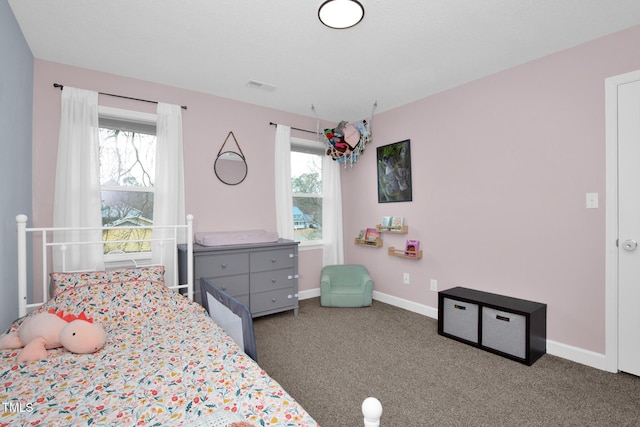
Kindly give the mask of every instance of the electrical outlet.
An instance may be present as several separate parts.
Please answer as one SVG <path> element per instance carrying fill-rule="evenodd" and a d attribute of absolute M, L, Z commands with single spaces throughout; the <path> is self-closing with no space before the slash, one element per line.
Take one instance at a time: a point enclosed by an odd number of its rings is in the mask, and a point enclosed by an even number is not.
<path fill-rule="evenodd" d="M 410 277 L 409 273 L 404 273 L 403 276 L 403 283 L 406 284 L 410 284 Z"/>
<path fill-rule="evenodd" d="M 430 282 L 430 287 L 431 291 L 437 291 L 437 280 L 433 279 L 431 279 Z"/>

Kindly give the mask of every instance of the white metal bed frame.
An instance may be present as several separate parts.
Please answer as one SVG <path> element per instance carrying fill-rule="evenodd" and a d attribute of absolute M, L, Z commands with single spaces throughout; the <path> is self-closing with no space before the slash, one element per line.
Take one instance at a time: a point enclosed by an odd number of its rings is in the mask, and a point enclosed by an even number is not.
<path fill-rule="evenodd" d="M 28 218 L 24 213 L 16 216 L 18 236 L 18 270 L 19 300 L 19 316 L 24 317 L 28 311 L 41 305 L 49 299 L 48 249 L 53 250 L 57 248 L 62 251 L 63 265 L 66 248 L 70 245 L 89 244 L 121 243 L 121 241 L 108 240 L 73 242 L 53 242 L 53 231 L 85 230 L 109 230 L 114 228 L 109 227 L 57 228 L 52 227 L 36 228 L 26 228 Z M 193 272 L 193 215 L 186 215 L 186 225 L 156 226 L 132 226 L 118 227 L 118 229 L 130 229 L 173 230 L 172 236 L 164 238 L 128 240 L 128 242 L 160 242 L 160 246 L 170 242 L 176 249 L 173 253 L 173 265 L 174 285 L 167 287 L 174 290 L 187 289 L 187 297 L 192 301 L 194 293 Z M 27 237 L 29 233 L 33 234 L 40 233 L 42 240 L 42 302 L 34 303 L 28 303 L 27 258 Z M 382 413 L 382 406 L 379 400 L 374 397 L 367 397 L 362 404 L 364 427 L 379 427 Z M 186 232 L 187 252 L 187 283 L 179 284 L 177 245 L 180 231 Z M 164 264 L 165 260 L 161 259 L 160 264 Z"/>
<path fill-rule="evenodd" d="M 168 243 L 176 249 L 172 253 L 172 260 L 164 260 L 164 250 L 161 256 L 160 264 L 165 265 L 165 261 L 173 263 L 173 280 L 168 288 L 178 291 L 186 288 L 188 299 L 193 300 L 194 291 L 193 274 L 193 215 L 187 215 L 185 225 L 154 226 L 128 226 L 118 227 L 118 230 L 169 230 L 169 237 L 144 239 L 134 239 L 125 241 L 111 240 L 86 241 L 78 242 L 53 242 L 53 231 L 78 231 L 113 230 L 113 227 L 100 227 L 56 228 L 52 227 L 36 228 L 26 228 L 28 217 L 20 213 L 16 218 L 18 233 L 18 271 L 19 301 L 19 317 L 25 316 L 29 310 L 39 306 L 49 299 L 48 272 L 48 249 L 59 249 L 62 254 L 63 266 L 62 271 L 66 271 L 64 261 L 67 248 L 71 245 L 79 245 L 132 242 L 158 242 L 161 247 Z M 27 262 L 27 237 L 29 233 L 33 234 L 40 233 L 42 240 L 42 302 L 34 303 L 28 303 Z M 187 245 L 187 280 L 184 284 L 179 283 L 177 246 L 179 239 L 184 232 Z M 128 258 L 129 261 L 133 261 L 136 267 L 143 266 L 138 264 L 132 259 Z M 146 266 L 158 264 L 145 264 Z"/>

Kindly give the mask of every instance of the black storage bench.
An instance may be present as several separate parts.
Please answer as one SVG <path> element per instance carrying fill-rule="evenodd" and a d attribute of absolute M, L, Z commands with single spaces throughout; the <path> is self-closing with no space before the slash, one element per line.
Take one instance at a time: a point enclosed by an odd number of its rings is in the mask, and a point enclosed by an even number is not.
<path fill-rule="evenodd" d="M 442 335 L 530 366 L 546 352 L 546 304 L 460 287 L 438 292 L 438 333 Z"/>

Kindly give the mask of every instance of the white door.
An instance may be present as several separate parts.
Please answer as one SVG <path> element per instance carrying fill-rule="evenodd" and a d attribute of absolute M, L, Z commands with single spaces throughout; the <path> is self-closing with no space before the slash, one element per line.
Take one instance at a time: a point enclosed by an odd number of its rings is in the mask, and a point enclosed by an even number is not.
<path fill-rule="evenodd" d="M 637 247 L 640 242 L 640 80 L 618 86 L 618 284 L 618 369 L 636 375 L 640 376 L 640 248 Z"/>

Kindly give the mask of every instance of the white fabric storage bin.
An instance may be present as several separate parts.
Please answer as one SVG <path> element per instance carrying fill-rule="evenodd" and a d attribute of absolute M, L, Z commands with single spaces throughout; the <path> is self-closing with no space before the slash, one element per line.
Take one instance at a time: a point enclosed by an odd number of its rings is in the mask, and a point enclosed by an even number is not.
<path fill-rule="evenodd" d="M 527 333 L 525 316 L 509 312 L 497 310 L 486 307 L 482 307 L 482 345 L 523 359 L 526 357 L 526 335 Z"/>
<path fill-rule="evenodd" d="M 443 332 L 474 343 L 478 343 L 478 330 L 479 306 L 476 304 L 460 301 L 445 297 L 443 300 Z"/>

